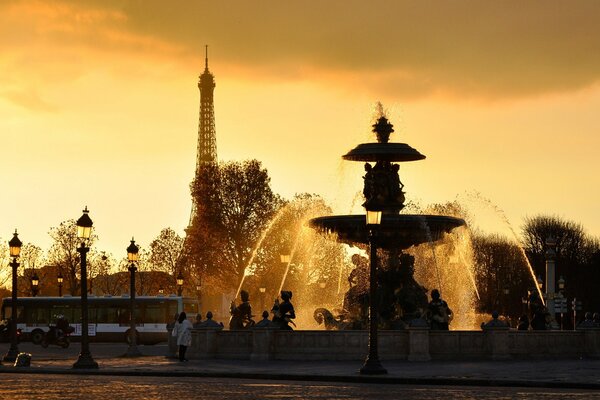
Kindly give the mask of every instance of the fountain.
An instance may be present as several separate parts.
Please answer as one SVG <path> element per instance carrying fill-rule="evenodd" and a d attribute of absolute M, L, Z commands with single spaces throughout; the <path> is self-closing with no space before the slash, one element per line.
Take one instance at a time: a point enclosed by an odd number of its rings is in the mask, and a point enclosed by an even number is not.
<path fill-rule="evenodd" d="M 241 359 L 262 361 L 277 360 L 361 360 L 369 350 L 360 374 L 382 374 L 387 372 L 379 361 L 379 348 L 383 360 L 421 361 L 458 359 L 463 360 L 504 360 L 514 358 L 600 358 L 600 330 L 556 331 L 552 332 L 512 330 L 496 319 L 475 331 L 464 323 L 455 330 L 432 330 L 419 316 L 427 306 L 427 296 L 424 284 L 441 287 L 449 293 L 471 291 L 475 281 L 467 269 L 470 247 L 463 249 L 470 233 L 457 228 L 466 226 L 464 219 L 447 216 L 451 211 L 441 211 L 442 215 L 432 215 L 435 211 L 400 214 L 405 207 L 403 187 L 399 177 L 399 163 L 424 159 L 424 155 L 404 143 L 388 143 L 393 127 L 384 115 L 373 126 L 378 142 L 361 144 L 344 155 L 345 160 L 365 162 L 363 205 L 367 210 L 381 212 L 381 224 L 368 226 L 364 215 L 346 215 L 324 216 L 310 219 L 309 226 L 323 235 L 318 246 L 303 246 L 296 235 L 292 252 L 311 253 L 315 250 L 330 254 L 337 243 L 328 239 L 334 236 L 336 241 L 370 251 L 370 260 L 356 251 L 352 258 L 355 269 L 348 273 L 349 288 L 344 295 L 343 310 L 334 313 L 322 307 L 314 311 L 313 318 L 325 326 L 326 330 L 299 329 L 295 330 L 271 329 L 270 325 L 248 329 L 223 330 L 221 326 L 205 329 L 194 329 L 188 357 L 192 359 Z M 299 279 L 305 287 L 314 284 L 307 274 Z M 337 274 L 338 292 L 345 273 L 343 266 Z M 278 286 L 282 289 L 287 276 L 287 268 Z M 322 304 L 333 304 L 324 302 L 323 291 L 316 298 Z M 462 305 L 462 312 L 470 310 L 469 305 Z M 447 278 L 459 275 L 461 279 L 455 281 Z M 297 235 L 305 232 L 303 223 L 302 228 Z M 286 298 L 291 297 L 291 292 L 286 292 Z M 332 265 L 338 265 L 339 257 Z M 319 210 L 317 216 L 326 212 Z"/>
<path fill-rule="evenodd" d="M 408 144 L 389 142 L 389 136 L 393 131 L 393 126 L 383 114 L 372 127 L 378 142 L 360 144 L 343 156 L 344 160 L 365 162 L 365 169 L 363 195 L 365 200 L 363 206 L 368 210 L 382 211 L 381 223 L 376 228 L 376 244 L 382 253 L 382 267 L 376 278 L 378 286 L 377 298 L 380 327 L 387 329 L 402 329 L 427 308 L 426 289 L 414 280 L 414 257 L 403 252 L 413 246 L 436 242 L 453 229 L 466 224 L 463 219 L 440 215 L 422 215 L 400 214 L 405 202 L 403 187 L 399 177 L 399 163 L 421 160 L 426 157 Z M 356 267 L 349 278 L 350 288 L 345 295 L 343 309 L 338 316 L 323 308 L 316 309 L 314 315 L 316 322 L 324 322 L 326 329 L 363 329 L 367 326 L 369 295 L 365 285 L 369 275 L 364 261 L 357 258 L 352 259 Z M 370 242 L 370 228 L 367 224 L 364 215 L 335 215 L 310 219 L 310 226 L 320 232 L 335 234 L 339 242 L 365 248 Z"/>

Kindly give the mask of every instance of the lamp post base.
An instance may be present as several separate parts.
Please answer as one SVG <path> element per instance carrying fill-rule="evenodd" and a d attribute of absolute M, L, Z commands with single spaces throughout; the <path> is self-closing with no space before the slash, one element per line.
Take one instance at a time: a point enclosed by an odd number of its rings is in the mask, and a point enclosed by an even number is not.
<path fill-rule="evenodd" d="M 360 375 L 380 375 L 387 374 L 387 370 L 382 366 L 378 358 L 374 358 L 368 357 L 363 366 L 360 370 Z"/>
<path fill-rule="evenodd" d="M 3 356 L 2 361 L 9 362 L 15 362 L 19 353 L 19 352 L 18 348 L 13 348 L 11 345 L 11 347 L 5 355 Z"/>
<path fill-rule="evenodd" d="M 76 369 L 98 369 L 98 363 L 94 361 L 91 355 L 89 354 L 82 354 L 80 353 L 77 361 L 73 364 L 73 368 Z"/>

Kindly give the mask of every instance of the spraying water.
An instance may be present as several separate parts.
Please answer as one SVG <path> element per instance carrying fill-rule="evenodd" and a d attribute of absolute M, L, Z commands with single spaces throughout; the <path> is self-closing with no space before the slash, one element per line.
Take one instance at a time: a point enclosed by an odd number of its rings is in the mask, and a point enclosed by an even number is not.
<path fill-rule="evenodd" d="M 544 297 L 532 266 L 527 257 L 525 251 L 521 245 L 518 237 L 512 225 L 508 219 L 504 211 L 496 205 L 489 199 L 483 196 L 478 192 L 468 192 L 467 194 L 468 198 L 475 200 L 484 205 L 495 212 L 496 214 L 507 227 L 511 233 L 516 244 L 527 266 L 533 282 L 543 304 L 545 305 Z"/>
<path fill-rule="evenodd" d="M 266 237 L 269 232 L 275 223 L 280 219 L 287 207 L 287 205 L 280 208 L 274 217 L 270 220 L 268 224 L 262 232 L 260 237 L 252 251 L 251 255 L 248 262 L 246 266 L 241 280 L 235 295 L 235 298 L 237 298 L 241 290 L 244 281 L 246 276 L 248 275 L 249 269 L 253 263 L 256 256 L 258 250 L 262 244 Z"/>

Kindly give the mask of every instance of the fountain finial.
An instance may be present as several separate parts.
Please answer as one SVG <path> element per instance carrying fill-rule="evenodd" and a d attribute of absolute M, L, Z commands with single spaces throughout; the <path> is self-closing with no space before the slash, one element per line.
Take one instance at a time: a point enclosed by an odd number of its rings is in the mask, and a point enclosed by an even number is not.
<path fill-rule="evenodd" d="M 388 143 L 390 134 L 394 131 L 393 126 L 384 115 L 378 118 L 376 123 L 372 125 L 373 129 L 373 132 L 375 132 L 379 143 Z"/>

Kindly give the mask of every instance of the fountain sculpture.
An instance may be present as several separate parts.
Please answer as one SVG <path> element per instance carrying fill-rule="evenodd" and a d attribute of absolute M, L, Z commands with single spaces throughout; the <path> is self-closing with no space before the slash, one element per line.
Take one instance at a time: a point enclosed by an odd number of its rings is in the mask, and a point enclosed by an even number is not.
<path fill-rule="evenodd" d="M 427 308 L 427 289 L 414 280 L 414 257 L 402 251 L 414 246 L 438 240 L 455 228 L 466 224 L 464 220 L 448 216 L 400 214 L 405 202 L 403 187 L 399 175 L 399 163 L 421 160 L 426 157 L 407 144 L 388 142 L 394 126 L 382 115 L 372 127 L 378 142 L 360 144 L 343 156 L 344 160 L 365 162 L 365 169 L 363 194 L 365 199 L 363 206 L 368 210 L 377 210 L 382 212 L 381 224 L 376 228 L 376 244 L 381 253 L 381 267 L 377 276 L 377 299 L 380 327 L 386 329 L 402 329 Z M 344 297 L 343 310 L 337 315 L 324 308 L 315 309 L 314 317 L 317 322 L 325 324 L 326 329 L 365 329 L 368 324 L 369 291 L 367 283 L 369 279 L 368 264 L 364 257 L 357 255 L 352 258 L 355 268 L 348 278 L 350 287 Z M 336 234 L 339 242 L 364 248 L 370 242 L 369 231 L 364 215 L 336 215 L 313 218 L 309 225 L 320 232 Z"/>

